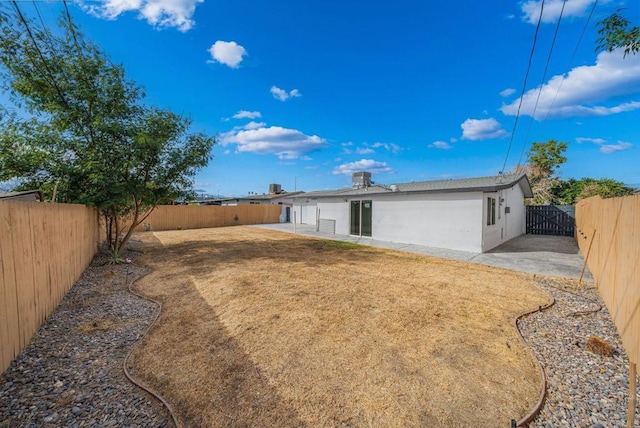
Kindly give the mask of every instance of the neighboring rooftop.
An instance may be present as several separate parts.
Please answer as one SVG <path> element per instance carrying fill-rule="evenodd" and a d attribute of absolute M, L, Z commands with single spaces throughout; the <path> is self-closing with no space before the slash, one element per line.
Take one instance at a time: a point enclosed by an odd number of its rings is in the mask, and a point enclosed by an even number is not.
<path fill-rule="evenodd" d="M 517 183 L 521 186 L 525 197 L 533 197 L 532 190 L 526 174 L 509 174 L 507 175 L 471 178 L 440 180 L 402 183 L 386 185 L 373 184 L 367 187 L 345 188 L 332 190 L 309 192 L 296 197 L 314 198 L 338 196 L 346 196 L 368 194 L 403 193 L 419 192 L 424 193 L 457 192 L 480 191 L 496 191 L 508 188 Z"/>
<path fill-rule="evenodd" d="M 40 202 L 43 201 L 43 193 L 39 190 L 33 190 L 29 191 L 24 191 L 4 193 L 0 193 L 0 200 L 5 200 L 9 199 L 13 200 L 32 201 L 36 201 Z"/>

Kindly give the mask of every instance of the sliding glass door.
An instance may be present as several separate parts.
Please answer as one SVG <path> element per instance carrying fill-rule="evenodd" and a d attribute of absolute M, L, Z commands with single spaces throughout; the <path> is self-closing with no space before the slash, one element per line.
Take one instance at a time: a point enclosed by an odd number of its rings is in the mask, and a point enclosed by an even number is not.
<path fill-rule="evenodd" d="M 362 201 L 351 201 L 350 208 L 350 234 L 360 236 L 365 236 L 372 237 L 372 200 L 364 200 Z"/>

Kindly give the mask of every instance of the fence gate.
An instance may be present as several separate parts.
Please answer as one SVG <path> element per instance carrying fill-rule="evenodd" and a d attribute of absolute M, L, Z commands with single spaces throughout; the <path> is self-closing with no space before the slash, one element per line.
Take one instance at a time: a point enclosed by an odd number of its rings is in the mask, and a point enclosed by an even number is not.
<path fill-rule="evenodd" d="M 548 235 L 569 236 L 574 236 L 575 215 L 573 215 L 574 206 L 563 206 L 546 205 L 542 206 L 526 206 L 526 234 Z"/>

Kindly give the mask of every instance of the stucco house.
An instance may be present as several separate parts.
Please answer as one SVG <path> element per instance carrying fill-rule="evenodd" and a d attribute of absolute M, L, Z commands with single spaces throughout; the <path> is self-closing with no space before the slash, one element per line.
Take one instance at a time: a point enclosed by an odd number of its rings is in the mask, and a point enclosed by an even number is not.
<path fill-rule="evenodd" d="M 475 178 L 402 183 L 388 186 L 372 184 L 370 172 L 353 173 L 353 187 L 334 190 L 310 192 L 293 197 L 294 218 L 297 223 L 315 225 L 320 229 L 330 233 L 371 237 L 380 240 L 475 252 L 485 252 L 525 232 L 525 209 L 524 198 L 533 196 L 530 184 L 526 175 L 505 175 Z"/>

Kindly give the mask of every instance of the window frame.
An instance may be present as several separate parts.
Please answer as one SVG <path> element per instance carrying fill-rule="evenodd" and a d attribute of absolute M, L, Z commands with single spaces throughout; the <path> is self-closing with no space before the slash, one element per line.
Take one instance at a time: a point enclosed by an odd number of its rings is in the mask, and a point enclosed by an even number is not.
<path fill-rule="evenodd" d="M 496 199 L 498 198 L 491 196 L 487 196 L 487 218 L 486 222 L 487 226 L 492 226 L 496 224 Z"/>

